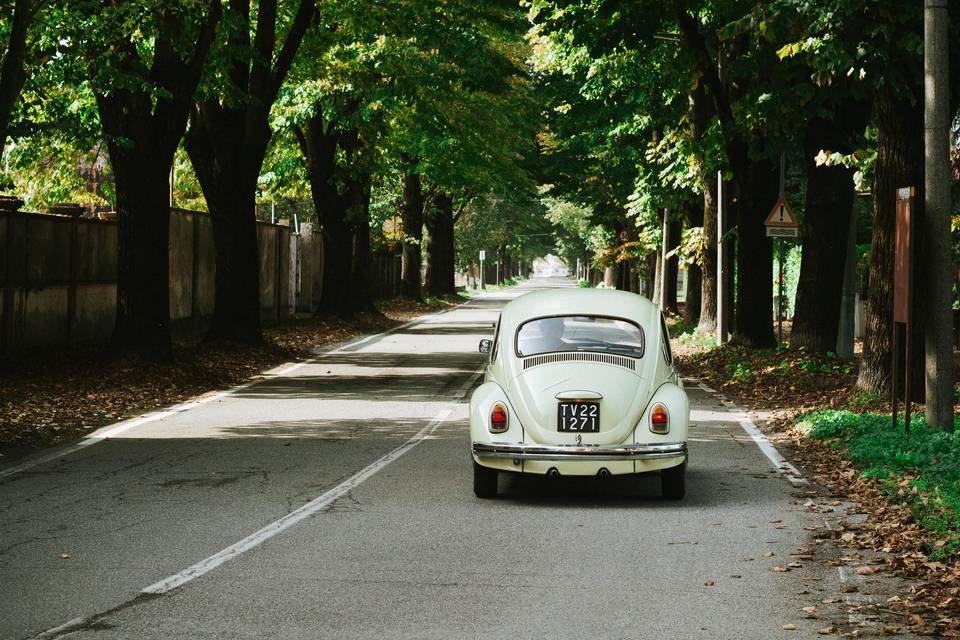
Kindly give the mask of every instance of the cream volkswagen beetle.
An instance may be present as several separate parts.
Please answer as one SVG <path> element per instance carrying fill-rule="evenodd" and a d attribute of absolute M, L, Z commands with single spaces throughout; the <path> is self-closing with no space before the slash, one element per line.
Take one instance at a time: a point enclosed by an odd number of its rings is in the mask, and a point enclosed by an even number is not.
<path fill-rule="evenodd" d="M 554 289 L 528 293 L 510 302 L 502 310 L 493 340 L 482 339 L 479 350 L 490 355 L 484 382 L 474 391 L 469 405 L 475 494 L 483 499 L 495 495 L 500 471 L 553 476 L 600 476 L 660 472 L 662 497 L 675 500 L 684 497 L 689 403 L 673 362 L 666 325 L 658 308 L 642 296 L 622 291 L 587 289 Z"/>

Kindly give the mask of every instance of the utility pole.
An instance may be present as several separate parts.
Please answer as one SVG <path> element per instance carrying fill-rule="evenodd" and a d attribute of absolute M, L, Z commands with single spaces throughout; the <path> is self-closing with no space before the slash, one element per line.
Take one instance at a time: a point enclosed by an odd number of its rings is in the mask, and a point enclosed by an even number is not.
<path fill-rule="evenodd" d="M 952 269 L 950 216 L 951 202 L 949 155 L 950 137 L 948 54 L 948 0 L 924 0 L 924 8 L 925 196 L 923 226 L 925 272 L 929 310 L 925 315 L 925 395 L 927 424 L 952 432 L 954 423 L 953 406 L 954 367 L 951 286 Z"/>
<path fill-rule="evenodd" d="M 658 299 L 658 303 L 662 311 L 666 312 L 668 300 L 668 288 L 667 286 L 668 270 L 667 266 L 668 262 L 667 255 L 670 251 L 669 242 L 669 210 L 664 207 L 662 221 L 662 248 L 660 256 L 660 286 Z"/>

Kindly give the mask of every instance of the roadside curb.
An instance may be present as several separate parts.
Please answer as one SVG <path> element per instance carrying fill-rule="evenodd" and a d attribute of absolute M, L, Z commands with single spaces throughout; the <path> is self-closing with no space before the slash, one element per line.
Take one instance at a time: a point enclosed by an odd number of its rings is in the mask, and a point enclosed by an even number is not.
<path fill-rule="evenodd" d="M 731 420 L 737 422 L 743 430 L 754 442 L 761 451 L 768 459 L 780 475 L 784 476 L 793 486 L 806 485 L 810 483 L 797 468 L 783 457 L 783 456 L 750 418 L 746 411 L 720 393 L 698 379 L 693 377 L 683 379 L 717 399 L 728 411 L 731 415 Z"/>

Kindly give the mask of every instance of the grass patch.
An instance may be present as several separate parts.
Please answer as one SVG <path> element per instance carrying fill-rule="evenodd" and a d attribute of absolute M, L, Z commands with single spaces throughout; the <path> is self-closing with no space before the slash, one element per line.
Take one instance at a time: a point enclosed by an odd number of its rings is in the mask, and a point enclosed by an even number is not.
<path fill-rule="evenodd" d="M 893 430 L 889 416 L 828 410 L 811 413 L 800 420 L 798 425 L 809 432 L 810 437 L 820 440 L 830 447 L 844 450 L 846 456 L 859 467 L 863 476 L 876 479 L 888 495 L 909 505 L 918 523 L 934 535 L 928 552 L 935 559 L 958 555 L 960 551 L 960 432 L 949 433 L 929 428 L 921 414 L 911 420 L 911 433 L 908 439 L 902 432 L 902 417 L 900 428 Z"/>

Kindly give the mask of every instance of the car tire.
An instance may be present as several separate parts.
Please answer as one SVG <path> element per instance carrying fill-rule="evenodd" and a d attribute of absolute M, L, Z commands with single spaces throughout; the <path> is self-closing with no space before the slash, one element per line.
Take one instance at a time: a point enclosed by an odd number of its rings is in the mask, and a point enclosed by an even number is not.
<path fill-rule="evenodd" d="M 474 485 L 474 492 L 477 497 L 483 499 L 494 497 L 497 493 L 498 479 L 499 474 L 497 470 L 488 468 L 478 464 L 476 461 L 473 461 Z"/>
<path fill-rule="evenodd" d="M 661 478 L 661 494 L 664 499 L 669 500 L 681 500 L 685 495 L 685 480 L 686 462 L 677 466 L 661 470 L 660 474 Z"/>

